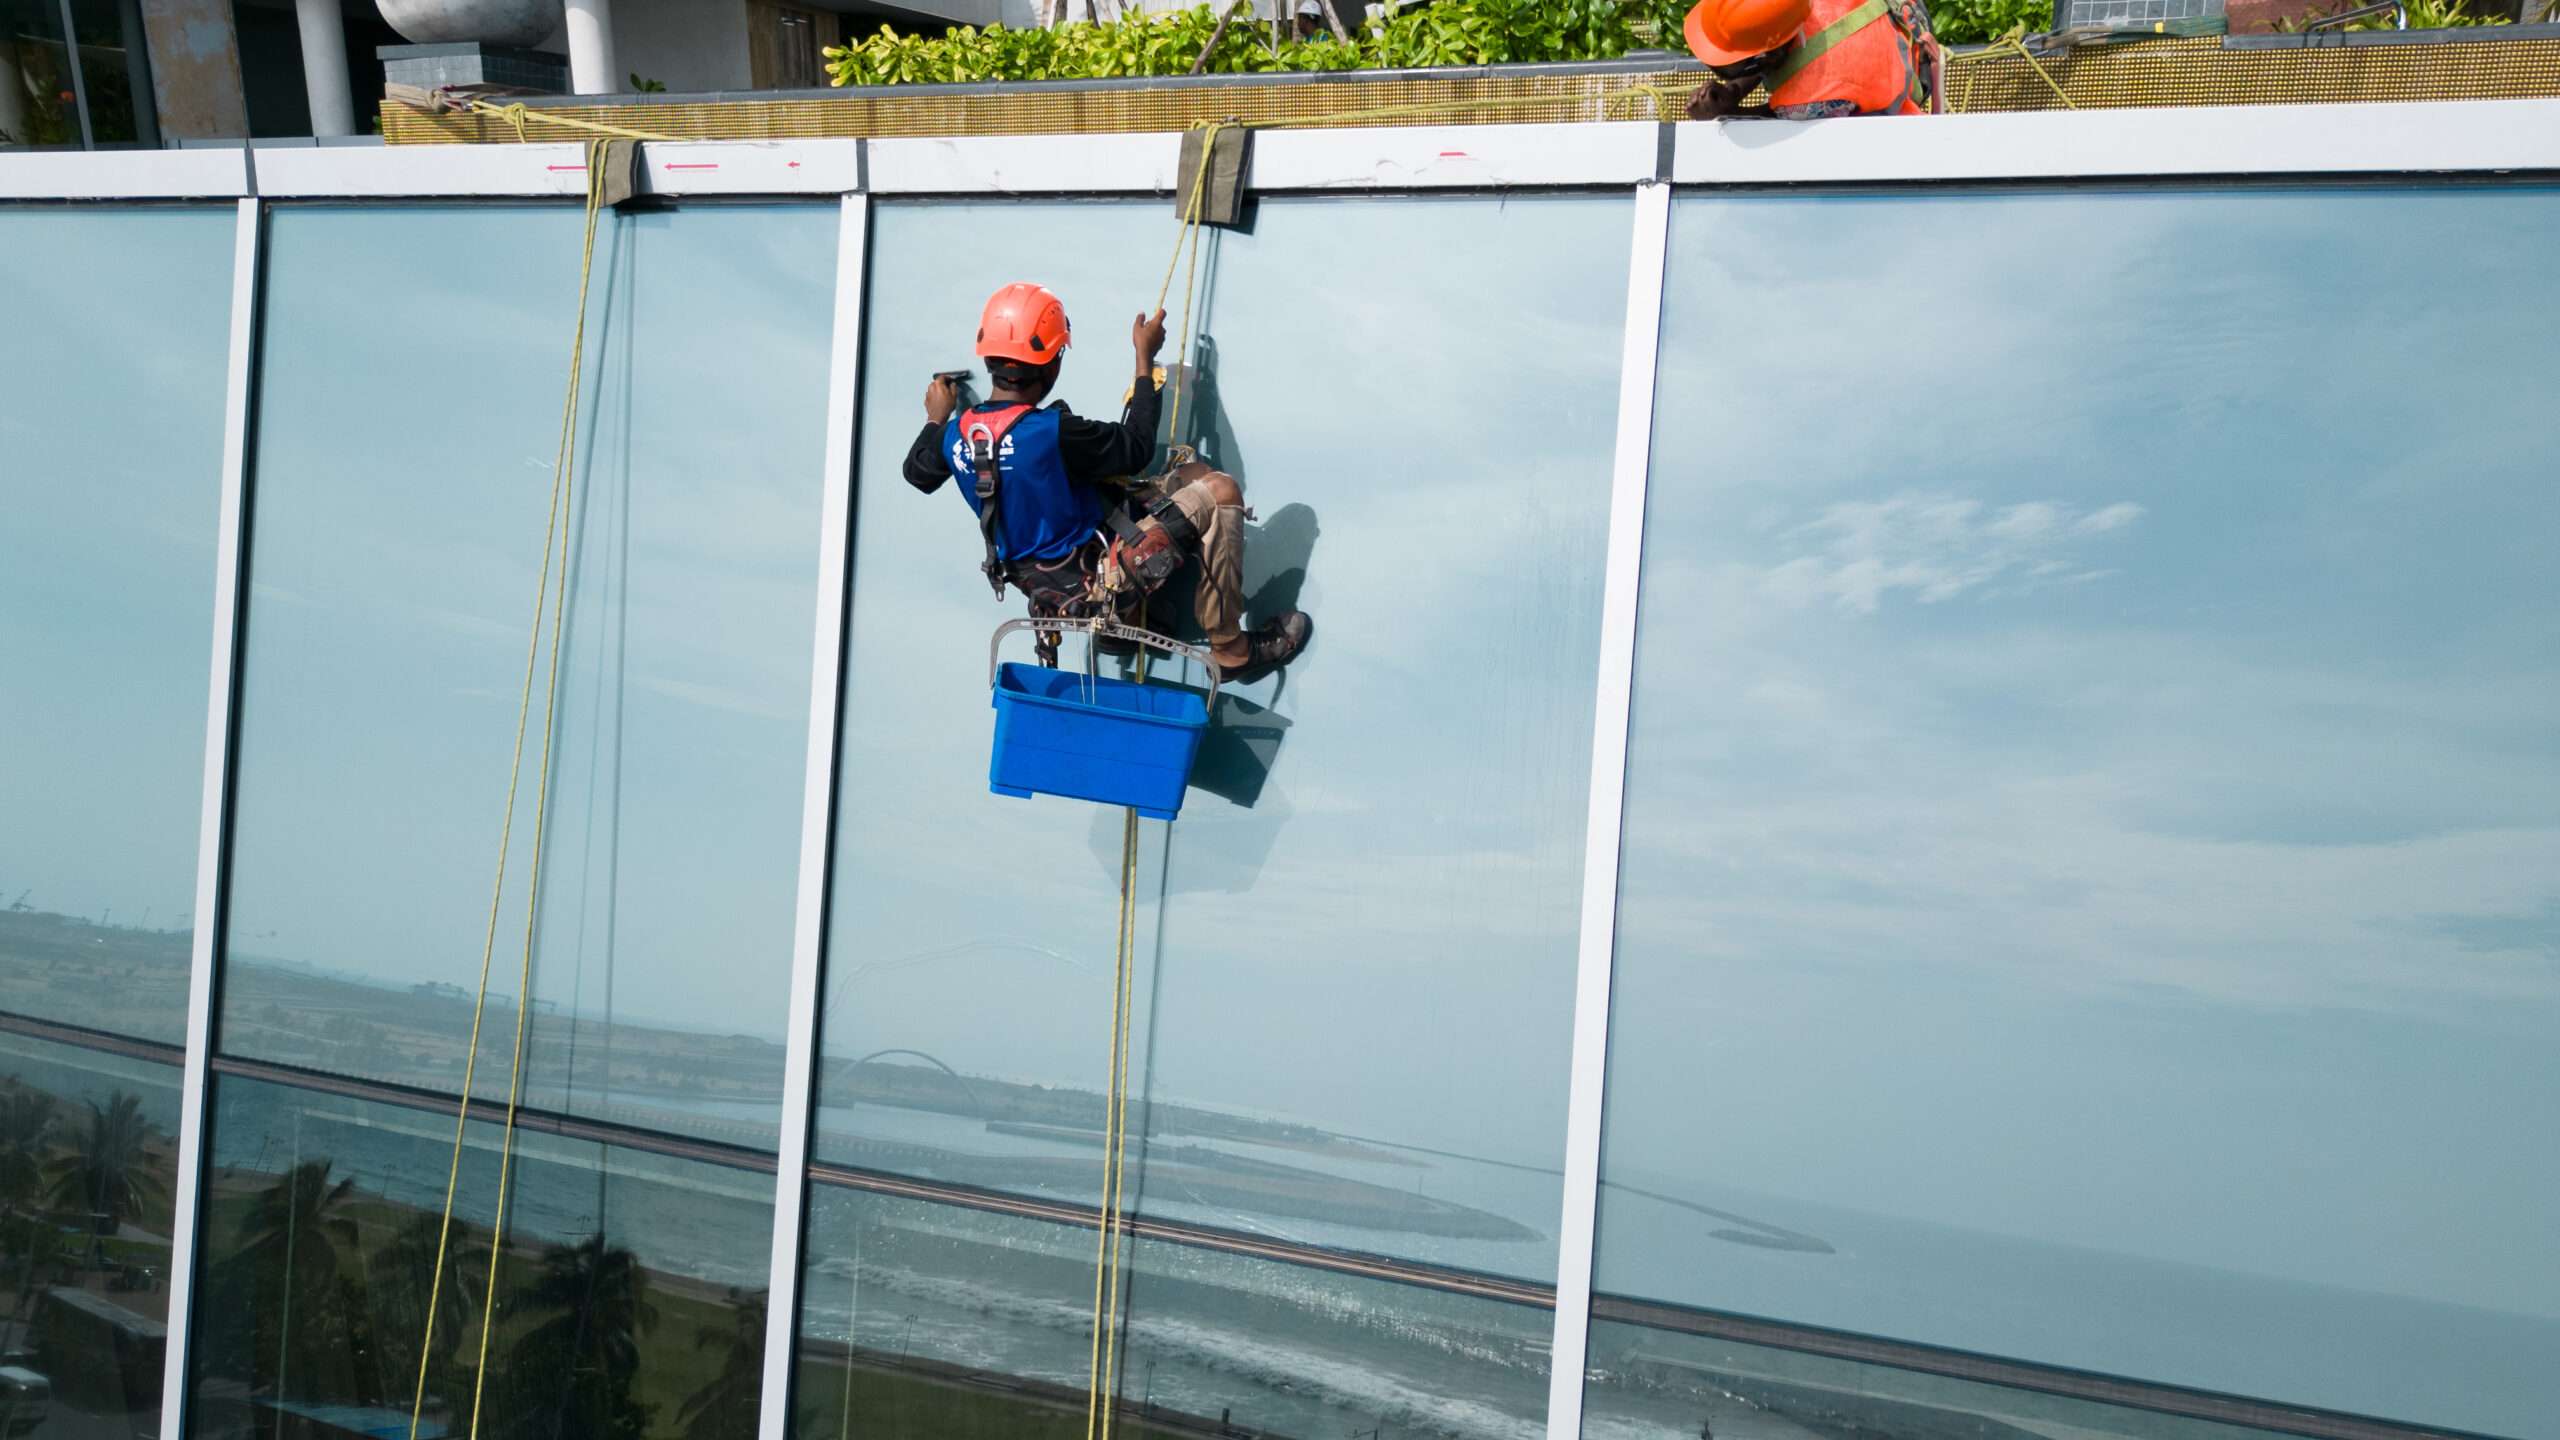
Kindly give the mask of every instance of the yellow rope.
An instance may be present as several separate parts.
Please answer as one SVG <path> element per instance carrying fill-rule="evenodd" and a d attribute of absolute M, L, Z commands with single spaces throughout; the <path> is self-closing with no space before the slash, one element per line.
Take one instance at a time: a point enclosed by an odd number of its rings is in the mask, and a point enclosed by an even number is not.
<path fill-rule="evenodd" d="M 532 108 L 521 102 L 502 105 L 490 101 L 474 99 L 469 102 L 468 109 L 473 113 L 500 118 L 513 128 L 520 144 L 528 140 L 525 124 L 529 120 L 624 139 L 658 142 L 682 141 L 687 138 L 648 132 L 579 119 L 550 110 Z"/>
<path fill-rule="evenodd" d="M 1980 50 L 1961 53 L 1942 52 L 1945 65 L 1969 64 L 1993 57 L 2013 55 L 2023 61 L 2067 109 L 2079 108 L 2065 89 L 2042 64 L 2040 58 L 2027 48 L 2019 34 L 2013 33 Z M 1974 80 L 1968 78 L 1963 109 L 1971 110 Z"/>
<path fill-rule="evenodd" d="M 1109 1440 L 1115 1420 L 1119 1355 L 1117 1349 L 1125 1177 L 1127 1083 L 1133 990 L 1135 919 L 1135 886 L 1139 838 L 1137 811 L 1125 810 L 1114 981 L 1112 1035 L 1106 1103 L 1105 1168 L 1097 1247 L 1094 1345 L 1090 1373 L 1087 1426 L 1087 1440 Z"/>
<path fill-rule="evenodd" d="M 508 1099 L 503 1130 L 497 1205 L 482 1309 L 469 1436 L 478 1439 L 496 1297 L 496 1281 L 504 1243 L 508 1189 L 522 1084 L 525 1036 L 532 1007 L 533 958 L 548 794 L 556 734 L 557 701 L 573 527 L 575 430 L 582 389 L 584 338 L 597 231 L 605 185 L 604 142 L 589 142 L 584 244 L 569 376 L 516 730 L 494 887 L 430 1289 L 409 1426 L 409 1440 L 417 1440 L 453 1222 L 482 1025 L 486 1005 L 534 683 L 548 611 L 551 647 L 542 742 L 538 758 L 525 933 Z"/>
<path fill-rule="evenodd" d="M 1125 812 L 1115 957 L 1111 1043 L 1107 1067 L 1105 1161 L 1097 1238 L 1092 1344 L 1090 1356 L 1086 1440 L 1109 1440 L 1115 1422 L 1119 1361 L 1117 1337 L 1121 1292 L 1122 1207 L 1125 1190 L 1126 1111 L 1134 963 L 1136 870 L 1139 844 L 1138 814 L 1133 807 Z M 1232 122 L 1210 120 L 1191 127 L 1203 132 L 1199 164 L 1154 309 L 1164 311 L 1176 269 L 1186 269 L 1180 348 L 1169 385 L 1170 432 L 1178 446 L 1184 375 L 1192 362 L 1193 317 L 1206 182 L 1215 140 Z M 1140 651 L 1138 680 L 1146 679 L 1146 657 Z"/>

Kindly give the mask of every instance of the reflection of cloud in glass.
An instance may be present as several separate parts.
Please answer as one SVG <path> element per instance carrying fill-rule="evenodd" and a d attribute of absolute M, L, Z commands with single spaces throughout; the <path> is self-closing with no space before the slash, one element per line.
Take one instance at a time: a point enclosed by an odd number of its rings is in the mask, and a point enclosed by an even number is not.
<path fill-rule="evenodd" d="M 1611 1062 L 1608 1174 L 1822 1233 L 1847 1259 L 1828 1275 L 1740 1258 L 1657 1206 L 1605 1206 L 1601 1283 L 1695 1303 L 2504 1433 L 2534 1432 L 2560 1402 L 2546 1371 L 2560 1268 L 2545 1216 L 2560 1157 L 2540 1136 L 2560 1106 L 2560 822 L 2560 643 L 2547 575 L 2560 431 L 2517 422 L 2503 377 L 2553 368 L 2552 296 L 2519 297 L 2513 280 L 2560 237 L 2552 192 L 2018 196 L 1683 201 L 1677 213 L 1640 638 Z M 1730 335 L 1851 334 L 1879 296 L 1950 287 L 1971 297 L 1961 322 L 1933 328 L 1927 386 L 1847 385 L 1823 346 L 1773 345 L 1737 361 Z M 2316 256 L 2343 232 L 2384 233 L 2445 263 L 2333 297 Z M 2001 279 L 2029 253 L 2108 278 L 2010 303 Z M 2399 376 L 2389 403 L 2307 377 L 2344 372 Z"/>
<path fill-rule="evenodd" d="M 1981 589 L 2014 596 L 2048 584 L 2079 583 L 2104 574 L 2079 562 L 2076 543 L 2128 527 L 2141 516 L 2142 506 L 2121 501 L 2083 512 L 2058 502 L 2032 500 L 1993 508 L 1962 497 L 1904 493 L 1877 502 L 1841 502 L 1825 506 L 1819 516 L 1786 532 L 1781 543 L 1813 552 L 1780 562 L 1766 574 L 1762 586 L 1774 600 L 1798 605 L 1826 600 L 1848 614 L 1873 614 L 1886 594 L 1907 590 L 1918 603 L 1935 604 Z"/>
<path fill-rule="evenodd" d="M 257 978 L 227 987 L 226 1033 L 257 1055 L 448 1088 L 457 1082 L 484 931 L 558 421 L 560 294 L 574 293 L 579 231 L 573 213 L 504 207 L 392 212 L 316 207 L 277 217 L 267 309 L 234 889 L 235 952 Z M 793 204 L 617 218 L 598 264 L 576 492 L 576 556 L 558 712 L 532 1058 L 535 1104 L 650 1108 L 642 1122 L 691 1130 L 773 1123 L 798 842 L 836 211 Z M 530 845 L 533 786 L 519 794 L 498 968 L 512 972 Z M 412 333 L 464 328 L 507 364 L 456 367 L 410 343 Z M 503 1092 L 509 1015 L 496 1015 L 481 1070 Z M 448 423 L 432 428 L 385 420 L 383 396 Z"/>

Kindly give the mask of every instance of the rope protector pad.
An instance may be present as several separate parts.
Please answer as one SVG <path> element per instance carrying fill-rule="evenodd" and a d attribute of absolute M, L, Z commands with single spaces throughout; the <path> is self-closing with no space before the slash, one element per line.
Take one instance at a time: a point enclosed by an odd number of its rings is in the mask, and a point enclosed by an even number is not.
<path fill-rule="evenodd" d="M 1173 198 L 1178 217 L 1188 219 L 1195 189 L 1199 197 L 1198 223 L 1224 228 L 1240 228 L 1244 222 L 1252 131 L 1241 125 L 1228 124 L 1211 129 L 1198 127 L 1184 132 Z M 1202 165 L 1208 167 L 1205 184 L 1201 183 Z"/>

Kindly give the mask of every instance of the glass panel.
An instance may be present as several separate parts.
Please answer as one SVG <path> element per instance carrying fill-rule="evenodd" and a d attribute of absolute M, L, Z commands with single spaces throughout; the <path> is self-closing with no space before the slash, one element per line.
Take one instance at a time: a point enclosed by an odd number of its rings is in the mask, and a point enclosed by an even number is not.
<path fill-rule="evenodd" d="M 1246 588 L 1255 614 L 1302 604 L 1318 618 L 1313 649 L 1285 675 L 1228 691 L 1179 826 L 1143 826 L 1136 1061 L 1143 1207 L 1156 1215 L 1524 1277 L 1551 1277 L 1589 730 L 1629 209 L 1620 198 L 1264 202 L 1251 235 L 1220 235 L 1204 260 L 1212 363 L 1184 425 L 1260 509 L 1246 543 Z M 913 495 L 898 477 L 927 373 L 965 362 L 979 303 L 1024 268 L 1021 235 L 1041 236 L 1038 272 L 1081 322 L 1061 393 L 1081 415 L 1117 416 L 1129 368 L 1122 319 L 1152 295 L 1175 231 L 1163 205 L 880 206 L 875 225 L 840 837 L 820 1154 L 843 1163 L 1087 1203 L 1097 1190 L 1122 818 L 1093 805 L 988 795 L 984 637 L 1021 604 L 991 605 L 975 572 L 979 539 L 958 497 Z M 1358 305 L 1328 334 L 1306 329 L 1314 253 L 1367 255 Z M 1479 303 L 1497 271 L 1508 299 L 1497 312 Z"/>
<path fill-rule="evenodd" d="M 69 1440 L 156 1433 L 162 1388 L 180 1085 L 176 1067 L 0 1033 L 0 1436 Z"/>
<path fill-rule="evenodd" d="M 1221 1116 L 1218 1130 L 1174 1118 L 1147 1159 L 1147 1208 L 1322 1244 L 1552 1281 L 1593 711 L 1631 208 L 1621 197 L 1261 202 L 1250 241 L 1230 242 L 1218 257 L 1207 455 L 1238 476 L 1263 518 L 1247 554 L 1247 589 L 1257 606 L 1303 605 L 1323 628 L 1303 663 L 1228 700 L 1223 747 L 1171 843 L 1147 1093 L 1159 1116 Z M 1318 255 L 1364 257 L 1329 325 L 1307 324 Z"/>
<path fill-rule="evenodd" d="M 1584 1434 L 1614 1440 L 1938 1440 L 2048 1440 L 2255 1440 L 2278 1433 L 2049 1394 L 1757 1346 L 1699 1335 L 1604 1321 L 1592 1326 Z"/>
<path fill-rule="evenodd" d="M 1535 1437 L 1542 1434 L 1551 1311 L 1158 1242 L 1135 1242 L 1130 1252 L 1118 1433 L 1140 1440 L 1193 1436 Z M 819 1186 L 813 1193 L 795 1420 L 803 1440 L 851 1434 L 878 1440 L 948 1440 L 962 1436 L 1071 1438 L 1082 1433 L 1092 1372 L 1094 1229 Z"/>
<path fill-rule="evenodd" d="M 229 1052 L 451 1091 L 460 1085 L 491 895 L 577 284 L 580 216 L 569 209 L 286 209 L 272 223 L 223 1045 Z M 577 556 L 558 719 L 527 1102 L 766 1147 L 776 1124 L 802 794 L 836 208 L 792 205 L 615 217 L 600 244 L 577 500 Z M 532 718 L 479 1074 L 484 1094 L 504 1095 L 519 981 L 541 705 Z"/>
<path fill-rule="evenodd" d="M 985 791 L 989 728 L 985 650 L 988 633 L 1023 605 L 990 603 L 974 520 L 954 495 L 918 496 L 901 481 L 900 464 L 923 421 L 919 398 L 932 371 L 969 366 L 978 309 L 997 286 L 1022 277 L 1021 235 L 1040 236 L 1039 272 L 1081 322 L 1057 395 L 1082 415 L 1116 418 L 1131 371 L 1123 320 L 1154 292 L 1172 229 L 1160 204 L 889 204 L 874 206 L 849 637 L 817 1154 L 834 1161 L 1084 1201 L 1100 1193 L 1099 1135 L 1108 1050 L 1121 819 L 1066 802 L 998 799 Z M 1162 826 L 1148 825 L 1146 875 L 1160 870 Z"/>
<path fill-rule="evenodd" d="M 0 684 L 0 981 L 0 1010 L 175 1043 L 183 1034 L 200 812 L 231 282 L 230 209 L 0 209 L 0 282 L 8 341 L 0 346 Z"/>
<path fill-rule="evenodd" d="M 406 1436 L 418 1386 L 453 1139 L 452 1117 L 227 1077 L 218 1080 L 205 1266 L 199 1282 L 192 1428 L 213 1436 Z M 520 1131 L 490 1334 L 481 1433 L 563 1440 L 743 1437 L 755 1435 L 772 1217 L 770 1176 Z M 488 1300 L 489 1239 L 499 1162 L 499 1126 L 472 1123 L 426 1368 L 421 1437 L 466 1434 Z"/>
<path fill-rule="evenodd" d="M 2560 528 L 2560 428 L 2519 418 L 2514 379 L 2558 368 L 2560 191 L 2519 189 L 1687 199 L 1676 212 L 1629 779 L 1598 1284 L 1608 1291 L 2502 1435 L 2560 1428 L 2560 1248 L 2551 1243 L 2560 1034 L 2560 633 L 2547 542 Z M 1931 371 L 1962 386 L 1869 384 L 1821 346 L 1731 339 L 1902 333 L 1901 296 L 1965 295 L 1961 317 L 1931 328 Z M 2423 268 L 2340 267 L 2339 235 L 2430 258 Z M 2015 286 L 2057 256 L 2105 283 Z"/>
<path fill-rule="evenodd" d="M 0 147 L 79 148 L 82 144 L 77 103 L 57 0 L 0 0 Z"/>

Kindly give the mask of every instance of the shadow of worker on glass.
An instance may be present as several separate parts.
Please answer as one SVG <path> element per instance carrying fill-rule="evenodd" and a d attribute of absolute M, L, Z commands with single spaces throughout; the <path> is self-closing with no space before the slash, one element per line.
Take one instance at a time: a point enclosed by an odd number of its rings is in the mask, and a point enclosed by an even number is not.
<path fill-rule="evenodd" d="M 1257 630 L 1303 614 L 1298 605 L 1320 529 L 1314 509 L 1292 501 L 1263 516 L 1244 510 L 1236 590 L 1244 623 Z M 1193 772 L 1192 787 L 1248 809 L 1258 803 L 1290 722 L 1271 706 L 1230 689 L 1219 696 Z M 1238 479 L 1239 490 L 1249 467 L 1218 391 L 1215 341 L 1205 336 L 1198 341 L 1196 364 L 1168 371 L 1167 388 L 1181 384 L 1181 415 L 1168 417 L 1165 444 L 1198 456 L 1192 463 Z M 1200 613 L 1190 590 L 1202 580 L 1197 568 L 1190 567 L 1151 599 L 1149 626 L 1179 638 L 1191 638 L 1180 617 Z M 1288 677 L 1282 671 L 1269 698 L 1275 702 Z"/>

